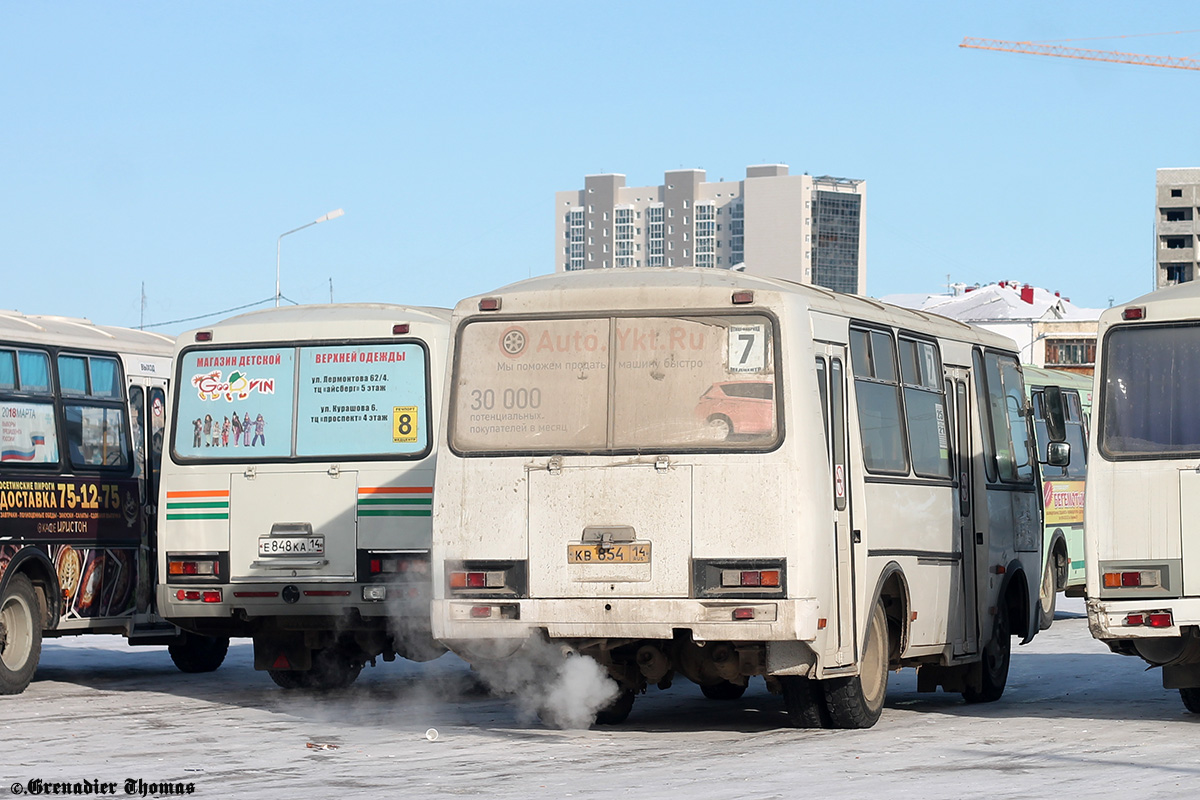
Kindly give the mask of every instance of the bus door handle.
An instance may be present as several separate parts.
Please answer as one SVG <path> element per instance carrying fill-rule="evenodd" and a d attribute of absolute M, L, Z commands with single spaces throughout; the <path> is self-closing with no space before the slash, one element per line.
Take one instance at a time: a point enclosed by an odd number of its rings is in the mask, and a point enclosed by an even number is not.
<path fill-rule="evenodd" d="M 975 531 L 975 542 L 978 546 L 983 544 L 983 535 L 982 531 Z"/>
<path fill-rule="evenodd" d="M 861 530 L 857 529 L 853 529 L 851 538 L 853 543 L 858 544 L 862 542 L 862 537 Z"/>

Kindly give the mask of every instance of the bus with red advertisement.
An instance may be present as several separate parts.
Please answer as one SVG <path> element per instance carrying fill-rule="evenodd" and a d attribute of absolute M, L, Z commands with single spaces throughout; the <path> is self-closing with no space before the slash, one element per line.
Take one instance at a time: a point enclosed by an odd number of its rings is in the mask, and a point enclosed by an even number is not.
<path fill-rule="evenodd" d="M 134 644 L 167 644 L 176 664 L 187 672 L 217 669 L 224 657 L 228 640 L 189 636 L 158 616 L 154 596 L 155 515 L 162 439 L 167 419 L 172 339 L 154 333 L 92 324 L 89 320 L 0 311 L 0 695 L 24 692 L 36 670 L 43 638 L 90 633 L 118 633 Z"/>

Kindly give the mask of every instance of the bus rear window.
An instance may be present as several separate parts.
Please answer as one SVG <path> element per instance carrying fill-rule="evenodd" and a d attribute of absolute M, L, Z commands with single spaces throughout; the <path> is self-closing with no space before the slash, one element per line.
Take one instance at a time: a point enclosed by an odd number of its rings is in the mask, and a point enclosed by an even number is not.
<path fill-rule="evenodd" d="M 1109 333 L 1104 346 L 1101 394 L 1099 444 L 1102 453 L 1111 457 L 1144 458 L 1157 456 L 1171 458 L 1200 453 L 1200 414 L 1196 413 L 1195 388 L 1200 380 L 1200 325 L 1176 325 L 1155 327 L 1116 327 Z"/>
<path fill-rule="evenodd" d="M 462 451 L 604 452 L 673 449 L 763 449 L 774 445 L 778 437 L 775 362 L 771 321 L 761 316 L 687 316 L 469 322 L 460 330 L 452 400 L 453 422 L 451 441 Z"/>
<path fill-rule="evenodd" d="M 419 344 L 389 342 L 192 351 L 181 354 L 179 410 L 175 417 L 174 450 L 180 458 L 227 461 L 308 458 L 405 457 L 425 453 L 431 441 L 428 407 L 425 347 Z"/>

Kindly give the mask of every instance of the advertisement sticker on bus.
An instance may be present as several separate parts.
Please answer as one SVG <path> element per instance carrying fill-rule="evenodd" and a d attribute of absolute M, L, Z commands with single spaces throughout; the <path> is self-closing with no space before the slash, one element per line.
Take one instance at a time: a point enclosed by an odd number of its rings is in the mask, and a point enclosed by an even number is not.
<path fill-rule="evenodd" d="M 1045 525 L 1082 525 L 1084 511 L 1085 481 L 1045 481 L 1043 486 L 1044 514 Z"/>
<path fill-rule="evenodd" d="M 53 406 L 47 403 L 32 403 L 10 402 L 0 404 L 0 461 L 24 463 L 57 463 L 59 456 Z"/>
<path fill-rule="evenodd" d="M 195 350 L 181 354 L 180 383 L 174 447 L 180 457 L 233 458 L 239 451 L 242 458 L 289 456 L 294 376 L 294 349 L 289 347 L 255 349 Z"/>
<path fill-rule="evenodd" d="M 455 430 L 452 440 L 469 448 L 526 449 L 559 448 L 589 450 L 607 447 L 681 446 L 699 442 L 761 445 L 773 441 L 777 430 L 770 323 L 761 316 L 743 315 L 728 317 L 716 316 L 596 318 L 471 322 L 460 331 L 461 380 L 454 387 Z"/>

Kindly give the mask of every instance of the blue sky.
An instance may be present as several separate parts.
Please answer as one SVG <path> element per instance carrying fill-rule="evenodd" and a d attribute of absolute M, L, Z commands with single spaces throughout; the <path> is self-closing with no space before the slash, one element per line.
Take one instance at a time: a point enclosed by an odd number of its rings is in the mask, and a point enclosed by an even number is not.
<path fill-rule="evenodd" d="M 299 303 L 334 300 L 444 305 L 553 268 L 553 192 L 580 187 L 585 173 L 622 172 L 631 185 L 658 184 L 667 169 L 702 167 L 711 179 L 743 177 L 746 164 L 783 161 L 795 171 L 867 180 L 868 294 L 941 291 L 947 281 L 1027 280 L 1098 308 L 1152 289 L 1155 168 L 1200 165 L 1199 72 L 960 49 L 963 36 L 1041 41 L 1200 29 L 1175 6 L 1092 2 L 923 3 L 695 2 L 340 2 L 4 2 L 0 6 L 0 308 L 88 317 L 103 324 L 138 326 L 144 281 L 147 324 L 212 313 L 274 297 L 276 237 L 339 207 L 346 215 L 282 239 L 282 294 Z M 1200 52 L 1200 33 L 1080 42 L 1079 46 L 1181 56 Z M 173 334 L 194 325 L 178 324 L 157 329 Z"/>

